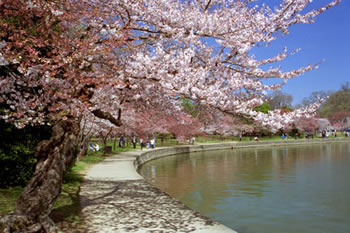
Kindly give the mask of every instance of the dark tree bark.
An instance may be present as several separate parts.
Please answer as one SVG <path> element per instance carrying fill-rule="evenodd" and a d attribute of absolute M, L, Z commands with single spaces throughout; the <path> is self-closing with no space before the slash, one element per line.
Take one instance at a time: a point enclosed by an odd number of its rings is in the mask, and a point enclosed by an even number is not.
<path fill-rule="evenodd" d="M 15 210 L 10 214 L 1 219 L 4 229 L 2 229 L 4 233 L 17 232 L 35 233 L 40 232 L 59 232 L 53 221 L 48 216 L 51 211 L 54 204 L 61 191 L 62 179 L 67 168 L 72 165 L 79 151 L 78 141 L 79 137 L 79 121 L 74 119 L 64 121 L 60 121 L 56 123 L 52 130 L 52 135 L 49 140 L 41 142 L 37 147 L 38 162 L 34 174 L 32 178 L 17 201 Z"/>
<path fill-rule="evenodd" d="M 109 112 L 105 112 L 99 109 L 97 109 L 91 112 L 96 116 L 96 117 L 110 121 L 110 122 L 116 126 L 121 126 L 121 109 L 118 110 L 118 117 L 116 118 L 110 113 Z"/>

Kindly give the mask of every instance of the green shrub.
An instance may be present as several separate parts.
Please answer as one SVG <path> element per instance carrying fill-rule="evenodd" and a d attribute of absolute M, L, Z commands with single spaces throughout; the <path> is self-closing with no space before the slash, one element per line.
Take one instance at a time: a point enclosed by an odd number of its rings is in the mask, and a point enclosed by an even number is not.
<path fill-rule="evenodd" d="M 35 146 L 41 141 L 49 138 L 50 134 L 50 127 L 46 126 L 28 126 L 23 129 L 18 129 L 13 125 L 0 120 L 0 165 L 1 163 L 0 172 L 0 187 L 6 187 L 18 185 L 25 185 L 31 177 L 33 173 L 36 162 L 35 153 Z"/>

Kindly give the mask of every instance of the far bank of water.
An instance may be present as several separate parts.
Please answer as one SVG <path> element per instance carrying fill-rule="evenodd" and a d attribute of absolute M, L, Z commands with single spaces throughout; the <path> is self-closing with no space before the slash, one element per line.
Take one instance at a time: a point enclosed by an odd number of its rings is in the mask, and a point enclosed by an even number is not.
<path fill-rule="evenodd" d="M 172 156 L 152 161 L 142 166 L 141 173 L 145 178 L 159 188 L 202 214 L 222 223 L 241 233 L 273 233 L 277 232 L 292 233 L 298 232 L 309 233 L 331 232 L 336 233 L 350 233 L 350 143 L 330 143 L 326 144 L 291 146 L 269 148 L 241 149 L 202 152 Z"/>

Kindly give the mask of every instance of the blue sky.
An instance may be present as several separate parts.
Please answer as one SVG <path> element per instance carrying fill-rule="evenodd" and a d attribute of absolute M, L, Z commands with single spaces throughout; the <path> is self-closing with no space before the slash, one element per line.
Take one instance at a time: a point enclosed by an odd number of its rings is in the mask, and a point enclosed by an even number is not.
<path fill-rule="evenodd" d="M 283 37 L 272 43 L 270 48 L 259 51 L 258 57 L 266 55 L 270 56 L 279 52 L 285 47 L 290 51 L 301 47 L 301 51 L 295 55 L 289 57 L 281 63 L 282 70 L 288 70 L 310 64 L 316 64 L 324 59 L 317 70 L 313 70 L 291 80 L 283 87 L 282 91 L 292 95 L 294 104 L 300 103 L 302 99 L 309 96 L 313 91 L 330 90 L 334 91 L 339 90 L 342 83 L 350 82 L 350 0 L 342 0 L 338 5 L 328 10 L 317 17 L 314 24 L 299 25 L 295 25 L 290 28 L 291 33 Z M 308 8 L 320 8 L 332 0 L 314 0 Z M 257 3 L 262 2 L 268 2 L 269 5 L 273 3 L 277 4 L 281 1 L 273 0 L 266 1 L 258 0 Z"/>

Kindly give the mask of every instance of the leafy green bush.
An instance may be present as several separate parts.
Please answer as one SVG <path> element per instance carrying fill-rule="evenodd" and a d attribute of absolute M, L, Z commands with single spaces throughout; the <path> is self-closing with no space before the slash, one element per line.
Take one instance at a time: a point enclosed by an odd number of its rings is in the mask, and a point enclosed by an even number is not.
<path fill-rule="evenodd" d="M 0 172 L 0 187 L 6 187 L 18 185 L 25 185 L 31 177 L 33 173 L 36 162 L 35 153 L 35 146 L 41 141 L 49 138 L 50 134 L 50 127 L 46 126 L 28 126 L 23 129 L 18 129 L 13 125 L 0 120 L 0 165 L 1 163 Z"/>

